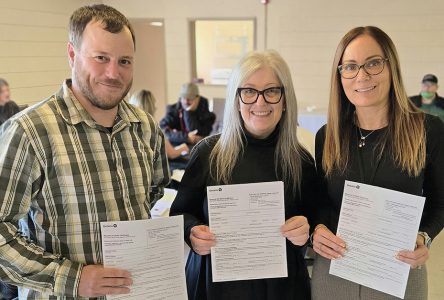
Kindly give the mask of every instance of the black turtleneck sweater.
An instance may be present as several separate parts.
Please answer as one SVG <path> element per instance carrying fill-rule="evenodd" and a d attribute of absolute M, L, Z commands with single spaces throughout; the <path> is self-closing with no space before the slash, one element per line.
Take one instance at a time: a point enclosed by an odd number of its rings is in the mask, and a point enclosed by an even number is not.
<path fill-rule="evenodd" d="M 287 254 L 288 278 L 281 278 L 220 282 L 212 283 L 211 260 L 210 255 L 200 256 L 191 250 L 186 267 L 187 285 L 189 299 L 222 299 L 226 300 L 235 299 L 259 299 L 310 299 L 310 290 L 309 279 L 301 248 L 293 245 L 287 239 Z M 208 207 L 206 191 L 206 186 L 221 185 L 213 180 L 209 174 L 209 156 L 220 135 L 216 135 L 206 139 L 195 146 L 175 200 L 171 208 L 170 215 L 184 215 L 185 242 L 190 246 L 190 231 L 193 226 L 203 224 L 208 225 Z M 279 129 L 276 129 L 267 139 L 257 139 L 246 135 L 244 151 L 233 171 L 230 184 L 238 184 L 277 181 L 282 179 L 277 176 L 275 170 L 274 154 L 279 136 Z M 302 159 L 302 178 L 300 191 L 293 193 L 293 186 L 285 186 L 284 198 L 286 219 L 298 215 L 307 216 L 310 222 L 312 209 L 311 204 L 315 202 L 317 184 L 314 163 L 307 152 L 306 159 Z"/>

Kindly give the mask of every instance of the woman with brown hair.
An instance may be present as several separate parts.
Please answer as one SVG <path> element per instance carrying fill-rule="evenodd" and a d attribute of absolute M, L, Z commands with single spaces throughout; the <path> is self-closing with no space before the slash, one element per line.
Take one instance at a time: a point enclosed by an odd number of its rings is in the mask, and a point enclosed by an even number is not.
<path fill-rule="evenodd" d="M 444 222 L 444 176 L 442 172 L 444 168 L 444 125 L 438 118 L 421 113 L 409 100 L 402 81 L 399 60 L 394 44 L 387 34 L 377 27 L 368 26 L 351 29 L 342 39 L 336 51 L 332 71 L 329 109 L 327 125 L 320 129 L 316 137 L 316 161 L 319 175 L 324 182 L 325 190 L 324 202 L 319 204 L 320 212 L 313 235 L 313 248 L 317 254 L 313 269 L 312 288 L 313 299 L 399 299 L 392 296 L 329 274 L 330 259 L 339 259 L 346 254 L 347 241 L 335 235 L 341 207 L 345 179 L 425 197 L 426 201 L 414 251 L 401 250 L 397 256 L 399 260 L 412 266 L 404 299 L 427 299 L 427 273 L 424 265 L 429 255 L 428 248 L 432 239 L 442 230 Z"/>

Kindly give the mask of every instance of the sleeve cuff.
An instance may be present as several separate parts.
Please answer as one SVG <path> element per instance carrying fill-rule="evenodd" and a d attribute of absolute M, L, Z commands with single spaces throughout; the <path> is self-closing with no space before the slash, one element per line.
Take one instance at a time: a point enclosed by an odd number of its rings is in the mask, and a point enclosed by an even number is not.
<path fill-rule="evenodd" d="M 54 294 L 55 295 L 73 297 L 75 298 L 78 297 L 78 289 L 80 278 L 80 276 L 83 266 L 82 264 L 68 260 L 69 259 L 64 259 L 57 269 L 55 273 Z"/>

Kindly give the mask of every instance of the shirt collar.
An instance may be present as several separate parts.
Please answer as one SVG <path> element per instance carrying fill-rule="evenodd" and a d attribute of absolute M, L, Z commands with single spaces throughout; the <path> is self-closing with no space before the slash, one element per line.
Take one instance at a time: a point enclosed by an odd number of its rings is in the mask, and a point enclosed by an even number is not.
<path fill-rule="evenodd" d="M 62 88 L 56 94 L 57 103 L 58 109 L 63 119 L 68 123 L 74 125 L 84 122 L 91 127 L 97 127 L 96 123 L 89 113 L 87 112 L 74 95 L 71 89 L 72 79 L 66 79 L 63 83 Z M 136 112 L 135 108 L 127 103 L 126 99 L 123 99 L 118 105 L 118 110 L 116 118 L 116 123 L 122 121 L 128 125 L 131 123 L 138 123 L 142 121 Z"/>

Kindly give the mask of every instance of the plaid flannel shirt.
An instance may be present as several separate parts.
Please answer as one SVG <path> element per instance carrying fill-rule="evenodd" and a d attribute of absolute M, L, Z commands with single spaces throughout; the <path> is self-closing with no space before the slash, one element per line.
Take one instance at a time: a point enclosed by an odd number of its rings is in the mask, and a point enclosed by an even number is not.
<path fill-rule="evenodd" d="M 150 215 L 150 204 L 162 196 L 164 187 L 169 181 L 168 165 L 164 147 L 164 136 L 155 121 L 145 113 L 123 101 L 119 104 L 117 117 L 111 133 L 107 128 L 97 124 L 75 98 L 69 88 L 71 81 L 67 80 L 57 94 L 13 117 L 0 128 L 0 277 L 3 281 L 18 285 L 21 297 L 31 299 L 80 299 L 77 294 L 82 265 L 102 263 L 100 221 L 149 219 Z"/>

